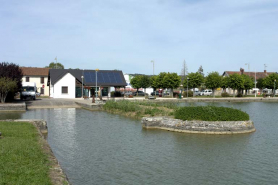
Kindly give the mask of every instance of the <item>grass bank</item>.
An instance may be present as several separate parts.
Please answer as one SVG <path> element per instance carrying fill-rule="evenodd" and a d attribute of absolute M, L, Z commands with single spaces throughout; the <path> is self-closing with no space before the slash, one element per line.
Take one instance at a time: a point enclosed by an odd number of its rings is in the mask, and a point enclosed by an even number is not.
<path fill-rule="evenodd" d="M 249 115 L 242 111 L 237 109 L 225 107 L 207 106 L 198 106 L 178 107 L 176 103 L 160 103 L 140 101 L 129 101 L 125 100 L 121 101 L 115 101 L 111 100 L 106 102 L 106 103 L 102 108 L 108 112 L 122 115 L 133 118 L 140 119 L 143 117 L 166 116 L 178 119 L 185 120 L 190 120 L 213 121 L 244 121 L 249 120 Z"/>
<path fill-rule="evenodd" d="M 176 108 L 176 105 L 168 103 L 155 103 L 151 102 L 135 101 L 129 101 L 125 100 L 121 101 L 115 101 L 111 100 L 106 102 L 106 103 L 103 107 L 103 109 L 111 113 L 119 114 L 125 116 L 137 119 L 141 119 L 142 117 L 155 116 L 168 116 L 172 117 Z"/>
<path fill-rule="evenodd" d="M 42 184 L 46 185 L 51 184 L 51 180 L 49 176 L 49 169 L 50 167 L 47 155 L 43 152 L 42 145 L 40 142 L 40 137 L 38 132 L 36 128 L 32 124 L 24 122 L 0 122 L 0 130 L 2 133 L 0 140 L 0 184 L 8 184 L 6 185 L 15 184 L 19 185 L 22 184 L 32 184 L 36 185 L 38 184 Z"/>

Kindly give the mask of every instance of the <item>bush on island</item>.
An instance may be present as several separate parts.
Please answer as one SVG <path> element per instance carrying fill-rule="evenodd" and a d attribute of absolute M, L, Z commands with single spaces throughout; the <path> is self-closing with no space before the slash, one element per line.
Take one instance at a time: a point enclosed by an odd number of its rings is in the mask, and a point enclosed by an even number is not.
<path fill-rule="evenodd" d="M 193 97 L 193 91 L 189 90 L 188 93 L 188 97 Z M 183 93 L 183 97 L 187 97 L 187 91 L 184 91 Z"/>
<path fill-rule="evenodd" d="M 223 92 L 222 94 L 221 92 L 221 97 L 230 97 L 229 93 L 225 92 Z"/>
<path fill-rule="evenodd" d="M 195 107 L 183 107 L 179 108 L 175 111 L 174 116 L 176 119 L 187 120 L 193 120 L 212 121 L 245 121 L 249 120 L 249 116 L 247 113 L 237 109 L 229 108 L 225 107 L 205 106 L 197 106 Z"/>

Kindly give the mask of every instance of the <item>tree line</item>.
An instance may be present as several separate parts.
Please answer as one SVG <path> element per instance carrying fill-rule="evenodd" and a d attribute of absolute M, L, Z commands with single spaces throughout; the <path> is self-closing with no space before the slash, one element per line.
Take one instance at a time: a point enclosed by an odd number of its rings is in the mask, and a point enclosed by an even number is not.
<path fill-rule="evenodd" d="M 233 95 L 235 98 L 235 90 L 243 94 L 244 90 L 247 95 L 247 91 L 255 87 L 255 79 L 249 76 L 244 74 L 240 75 L 236 73 L 228 76 L 222 76 L 217 72 L 213 72 L 209 73 L 206 77 L 199 71 L 195 73 L 188 73 L 185 77 L 177 75 L 177 73 L 170 73 L 162 72 L 158 75 L 152 76 L 141 75 L 137 75 L 132 78 L 130 82 L 133 88 L 139 89 L 140 87 L 145 89 L 149 87 L 154 88 L 154 90 L 159 89 L 170 89 L 171 96 L 173 96 L 173 90 L 179 88 L 198 88 L 202 87 L 205 88 L 212 89 L 213 95 L 215 98 L 215 90 L 218 88 L 223 88 L 225 92 L 226 88 L 233 88 Z M 261 89 L 266 88 L 274 90 L 274 85 L 276 79 L 278 82 L 278 74 L 274 73 L 264 78 L 258 79 L 257 84 L 256 82 L 256 87 Z M 278 89 L 276 84 L 275 89 Z"/>

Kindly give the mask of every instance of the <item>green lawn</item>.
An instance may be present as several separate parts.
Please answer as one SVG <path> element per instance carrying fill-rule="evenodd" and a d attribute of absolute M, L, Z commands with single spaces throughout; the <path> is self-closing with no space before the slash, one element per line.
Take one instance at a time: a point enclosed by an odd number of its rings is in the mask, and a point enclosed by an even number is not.
<path fill-rule="evenodd" d="M 12 185 L 14 184 L 19 185 L 32 184 L 37 185 L 44 184 L 42 185 L 52 184 L 49 175 L 49 162 L 47 156 L 43 152 L 42 147 L 39 141 L 40 137 L 36 128 L 32 124 L 23 122 L 0 122 L 0 131 L 2 135 L 0 139 L 0 185 Z"/>

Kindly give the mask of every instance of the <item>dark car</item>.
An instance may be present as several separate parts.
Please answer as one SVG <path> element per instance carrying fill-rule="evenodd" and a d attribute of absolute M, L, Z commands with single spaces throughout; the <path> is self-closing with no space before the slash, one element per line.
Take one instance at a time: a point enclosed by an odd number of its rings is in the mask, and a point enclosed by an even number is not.
<path fill-rule="evenodd" d="M 156 91 L 156 95 L 158 96 L 159 95 L 159 91 Z M 155 92 L 152 92 L 151 95 L 154 96 L 155 96 Z"/>
<path fill-rule="evenodd" d="M 147 94 L 142 91 L 138 91 L 138 96 L 145 96 Z M 134 91 L 133 96 L 137 96 L 137 92 L 135 92 Z"/>

